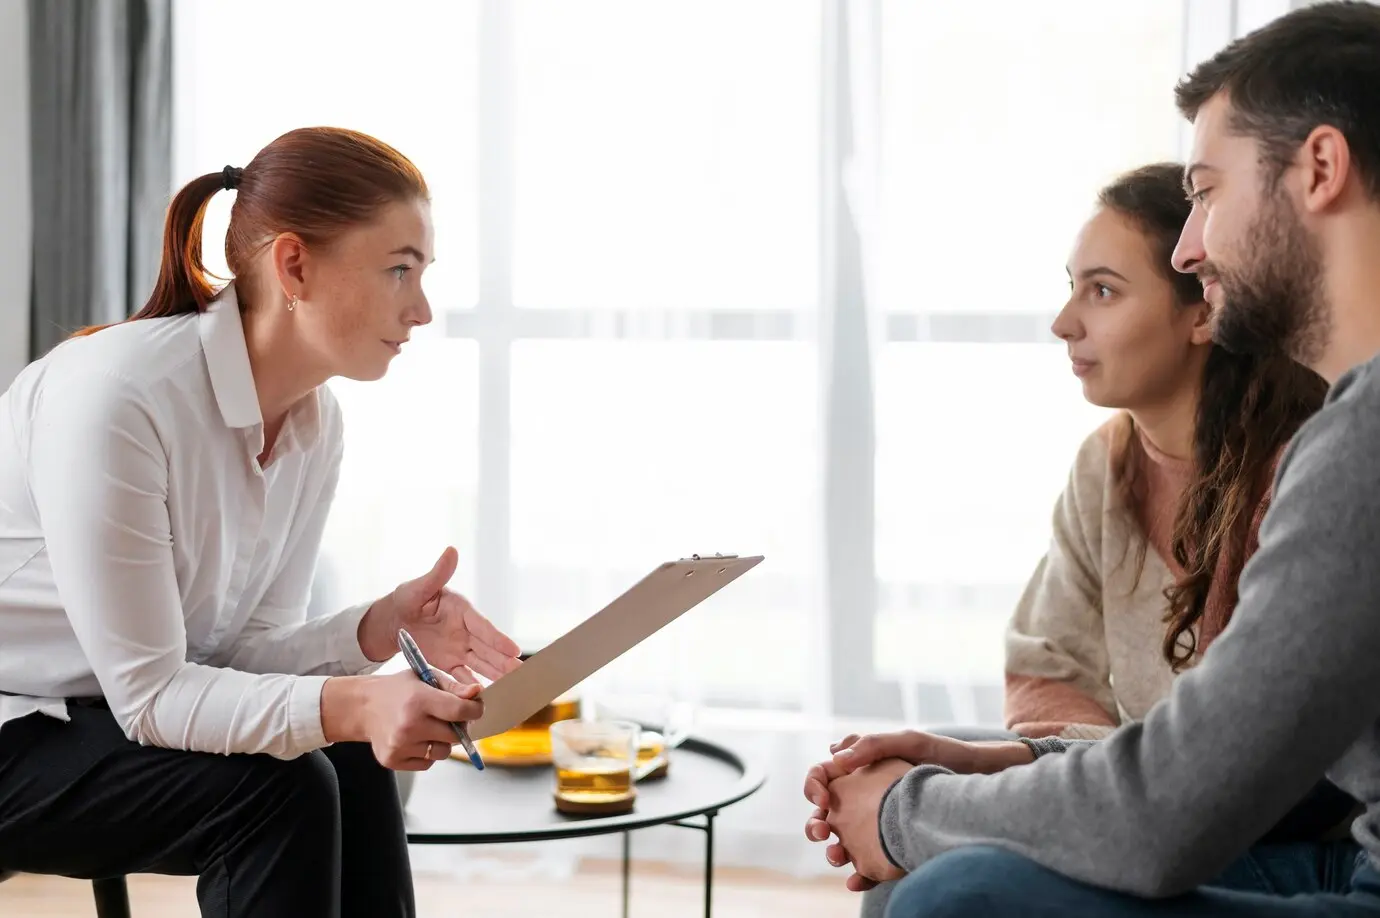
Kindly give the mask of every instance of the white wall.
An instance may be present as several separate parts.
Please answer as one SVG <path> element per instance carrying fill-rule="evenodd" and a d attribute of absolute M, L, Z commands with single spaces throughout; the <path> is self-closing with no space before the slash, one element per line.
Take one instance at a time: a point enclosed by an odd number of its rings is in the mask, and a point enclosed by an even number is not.
<path fill-rule="evenodd" d="M 22 0 L 0 0 L 0 390 L 4 389 L 27 361 L 29 292 L 31 263 L 27 27 L 26 3 Z"/>

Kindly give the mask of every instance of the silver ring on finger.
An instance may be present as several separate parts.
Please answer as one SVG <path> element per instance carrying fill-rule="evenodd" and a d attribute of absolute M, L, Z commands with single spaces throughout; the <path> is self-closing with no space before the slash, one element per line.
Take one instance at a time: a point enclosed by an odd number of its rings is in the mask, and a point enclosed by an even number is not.
<path fill-rule="evenodd" d="M 428 741 L 424 755 L 425 759 L 429 760 L 432 758 L 431 754 L 433 745 L 433 741 Z"/>

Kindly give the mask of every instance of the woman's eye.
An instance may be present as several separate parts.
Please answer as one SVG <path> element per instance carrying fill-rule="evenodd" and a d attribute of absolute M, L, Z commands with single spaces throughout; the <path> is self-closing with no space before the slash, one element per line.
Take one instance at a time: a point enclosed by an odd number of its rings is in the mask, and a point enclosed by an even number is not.
<path fill-rule="evenodd" d="M 411 270 L 411 265 L 397 265 L 390 269 L 391 271 L 395 273 L 397 280 L 401 281 L 405 279 L 407 272 Z"/>
<path fill-rule="evenodd" d="M 1113 295 L 1114 291 L 1109 287 L 1104 284 L 1094 284 L 1094 294 L 1097 299 L 1108 299 Z"/>

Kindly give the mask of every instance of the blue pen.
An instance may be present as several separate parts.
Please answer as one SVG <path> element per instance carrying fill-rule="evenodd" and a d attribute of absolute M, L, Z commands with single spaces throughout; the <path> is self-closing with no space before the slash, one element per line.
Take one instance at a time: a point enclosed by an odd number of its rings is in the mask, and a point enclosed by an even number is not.
<path fill-rule="evenodd" d="M 426 683 L 435 688 L 442 688 L 428 663 L 424 658 L 418 646 L 405 629 L 398 629 L 398 639 L 400 648 L 409 665 L 416 675 Z M 479 753 L 462 724 L 451 722 L 450 724 L 471 762 L 479 770 L 483 770 L 485 766 Z"/>

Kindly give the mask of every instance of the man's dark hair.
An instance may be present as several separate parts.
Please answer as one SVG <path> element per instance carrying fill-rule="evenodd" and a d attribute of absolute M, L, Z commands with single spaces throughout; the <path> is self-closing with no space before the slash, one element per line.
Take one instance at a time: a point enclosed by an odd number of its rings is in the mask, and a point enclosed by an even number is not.
<path fill-rule="evenodd" d="M 1372 198 L 1380 201 L 1380 5 L 1350 1 L 1321 3 L 1294 11 L 1235 41 L 1196 68 L 1176 86 L 1176 101 L 1181 112 L 1191 122 L 1209 100 L 1224 91 L 1231 103 L 1230 129 L 1259 141 L 1267 164 L 1273 169 L 1266 179 L 1273 185 L 1296 154 L 1300 144 L 1320 125 L 1332 125 L 1345 136 L 1356 171 Z"/>

